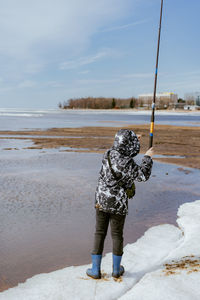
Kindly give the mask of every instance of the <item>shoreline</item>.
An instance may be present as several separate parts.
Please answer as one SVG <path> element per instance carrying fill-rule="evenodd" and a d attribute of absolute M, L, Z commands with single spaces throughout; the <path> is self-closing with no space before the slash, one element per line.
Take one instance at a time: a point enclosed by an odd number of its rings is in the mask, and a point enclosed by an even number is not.
<path fill-rule="evenodd" d="M 53 149 L 62 147 L 67 149 L 61 151 L 76 152 L 103 153 L 112 146 L 115 133 L 119 130 L 119 127 L 82 127 L 78 128 L 53 128 L 45 130 L 17 131 L 0 131 L 0 139 L 9 139 L 32 140 L 33 145 L 24 149 Z M 154 142 L 155 160 L 166 163 L 171 163 L 187 167 L 200 169 L 200 157 L 199 153 L 200 145 L 200 130 L 198 127 L 163 125 L 156 125 L 154 132 Z M 144 154 L 148 148 L 149 134 L 149 125 L 127 125 L 120 128 L 126 128 L 134 130 L 138 134 L 142 135 L 141 142 L 141 154 Z M 12 150 L 17 148 L 6 148 L 3 150 Z"/>
<path fill-rule="evenodd" d="M 101 109 L 83 108 L 74 108 L 62 109 L 58 108 L 59 111 L 98 111 L 107 111 L 112 112 L 110 111 L 117 112 L 123 111 L 134 112 L 143 112 L 141 113 L 148 112 L 152 113 L 151 107 L 150 109 L 140 108 L 110 108 L 106 109 L 100 108 Z M 156 109 L 156 114 L 160 112 L 163 113 L 163 112 L 170 113 L 195 113 L 200 114 L 200 109 L 191 110 L 177 109 Z"/>

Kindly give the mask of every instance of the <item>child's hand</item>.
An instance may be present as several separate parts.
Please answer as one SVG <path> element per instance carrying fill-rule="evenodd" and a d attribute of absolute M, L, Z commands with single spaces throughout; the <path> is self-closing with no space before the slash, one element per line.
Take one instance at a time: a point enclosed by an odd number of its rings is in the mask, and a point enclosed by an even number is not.
<path fill-rule="evenodd" d="M 151 148 L 146 151 L 145 155 L 152 157 L 154 154 L 154 150 L 152 146 Z"/>

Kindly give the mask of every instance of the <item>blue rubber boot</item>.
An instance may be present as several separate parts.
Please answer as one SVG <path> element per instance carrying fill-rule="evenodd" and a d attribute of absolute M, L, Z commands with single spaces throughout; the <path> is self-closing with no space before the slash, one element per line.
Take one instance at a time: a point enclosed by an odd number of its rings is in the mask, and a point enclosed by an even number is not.
<path fill-rule="evenodd" d="M 92 259 L 92 267 L 91 269 L 87 269 L 86 274 L 94 279 L 100 279 L 101 277 L 101 272 L 100 267 L 101 263 L 102 255 L 91 255 Z"/>
<path fill-rule="evenodd" d="M 122 257 L 123 256 L 117 256 L 113 254 L 113 271 L 112 276 L 115 278 L 120 278 L 118 277 L 122 276 L 125 271 L 123 266 L 121 265 L 120 265 Z"/>

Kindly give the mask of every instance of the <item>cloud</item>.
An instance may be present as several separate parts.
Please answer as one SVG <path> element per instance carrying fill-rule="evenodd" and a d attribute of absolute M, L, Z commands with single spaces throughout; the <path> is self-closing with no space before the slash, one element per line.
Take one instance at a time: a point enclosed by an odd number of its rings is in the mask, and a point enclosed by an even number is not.
<path fill-rule="evenodd" d="M 44 68 L 44 64 L 40 63 L 29 63 L 25 65 L 24 68 L 24 73 L 31 74 L 35 74 L 41 72 Z"/>
<path fill-rule="evenodd" d="M 99 31 L 101 32 L 107 32 L 120 30 L 127 29 L 127 28 L 142 24 L 146 23 L 150 20 L 149 19 L 146 19 L 142 20 L 126 24 L 125 24 L 118 26 L 107 28 L 106 28 L 102 30 Z"/>
<path fill-rule="evenodd" d="M 33 55 L 43 54 L 45 57 L 48 50 L 50 53 L 53 48 L 58 49 L 61 45 L 66 46 L 66 50 L 70 47 L 77 49 L 87 44 L 91 36 L 106 24 L 110 24 L 123 16 L 128 9 L 130 0 L 79 0 L 41 0 L 20 0 L 16 1 L 10 0 L 1 0 L 0 24 L 1 32 L 1 42 L 0 53 L 9 56 L 23 59 Z"/>
<path fill-rule="evenodd" d="M 177 75 L 189 76 L 194 75 L 200 75 L 200 70 L 195 70 L 191 71 L 179 73 Z"/>
<path fill-rule="evenodd" d="M 83 57 L 80 58 L 76 60 L 72 60 L 64 62 L 60 64 L 59 69 L 64 70 L 75 69 L 79 67 L 94 63 L 99 60 L 103 58 L 108 57 L 111 53 L 112 52 L 108 49 L 99 52 L 94 55 Z"/>
<path fill-rule="evenodd" d="M 78 74 L 84 75 L 89 73 L 91 71 L 87 70 L 82 70 L 84 71 L 80 71 Z"/>
<path fill-rule="evenodd" d="M 102 85 L 102 84 L 104 85 L 114 83 L 120 82 L 120 79 L 118 78 L 115 78 L 111 79 L 83 79 L 76 81 L 80 84 L 87 85 Z"/>
<path fill-rule="evenodd" d="M 49 81 L 45 83 L 45 86 L 53 88 L 59 88 L 60 89 L 61 88 L 65 88 L 66 87 L 66 83 L 57 81 Z"/>
<path fill-rule="evenodd" d="M 200 88 L 200 83 L 199 85 L 200 79 L 200 70 L 195 70 L 191 71 L 183 72 L 171 73 L 165 73 L 161 78 L 161 82 L 162 86 L 171 86 L 175 89 L 178 88 L 182 88 L 186 89 L 193 88 L 197 90 L 199 90 Z M 167 78 L 168 80 L 165 79 Z"/>
<path fill-rule="evenodd" d="M 13 90 L 13 87 L 9 86 L 11 87 L 7 86 L 9 87 L 0 87 L 0 93 L 5 93 L 9 92 Z"/>
<path fill-rule="evenodd" d="M 171 78 L 174 77 L 181 78 L 188 77 L 189 79 L 193 76 L 196 77 L 194 76 L 199 76 L 200 74 L 200 70 L 191 70 L 193 71 L 181 72 L 166 73 L 162 73 L 162 75 L 165 75 L 163 76 Z"/>
<path fill-rule="evenodd" d="M 18 84 L 18 88 L 31 88 L 35 86 L 36 84 L 36 82 L 31 80 L 26 80 Z"/>
<path fill-rule="evenodd" d="M 121 76 L 124 78 L 153 78 L 154 74 L 152 73 L 133 73 L 131 74 L 125 74 Z"/>

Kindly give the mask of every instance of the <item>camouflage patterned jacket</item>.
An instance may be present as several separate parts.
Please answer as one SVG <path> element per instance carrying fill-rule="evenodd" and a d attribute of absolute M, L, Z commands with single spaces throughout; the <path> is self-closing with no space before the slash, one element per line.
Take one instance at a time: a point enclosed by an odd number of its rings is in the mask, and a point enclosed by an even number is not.
<path fill-rule="evenodd" d="M 136 164 L 133 158 L 135 156 L 139 153 L 140 149 L 140 144 L 138 139 L 135 133 L 131 130 L 125 129 L 121 129 L 116 134 L 113 146 L 109 150 L 105 152 L 103 157 L 101 170 L 100 171 L 98 183 L 95 195 L 95 207 L 102 211 L 111 213 L 115 214 L 124 215 L 128 213 L 128 197 L 126 193 L 126 189 L 130 188 L 135 180 L 140 181 L 145 181 L 149 179 L 151 172 L 153 162 L 150 156 L 144 156 L 142 162 L 140 166 Z M 115 177 L 111 170 L 108 159 L 108 153 L 113 170 L 115 173 Z M 119 181 L 124 183 L 119 185 Z"/>

